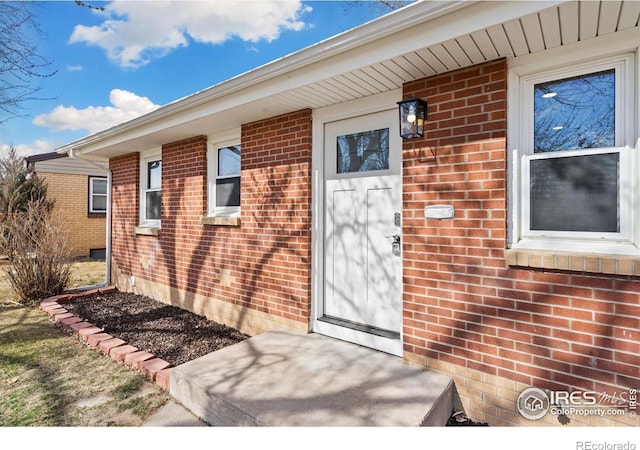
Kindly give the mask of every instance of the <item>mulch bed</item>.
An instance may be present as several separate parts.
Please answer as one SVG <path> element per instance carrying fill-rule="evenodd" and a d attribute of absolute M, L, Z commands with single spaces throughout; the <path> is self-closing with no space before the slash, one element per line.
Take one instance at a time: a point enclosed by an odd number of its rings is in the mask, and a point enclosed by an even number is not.
<path fill-rule="evenodd" d="M 146 351 L 176 366 L 249 338 L 250 336 L 232 328 L 177 307 L 167 305 L 145 296 L 122 292 L 116 290 L 96 295 L 76 298 L 64 302 L 63 306 L 66 310 L 87 321 L 103 329 L 104 332 L 121 339 L 140 350 Z M 456 411 L 447 421 L 446 426 L 488 426 L 487 423 L 473 421 L 461 411 Z"/>
<path fill-rule="evenodd" d="M 248 338 L 249 336 L 235 329 L 177 307 L 167 305 L 144 296 L 117 291 L 65 301 L 63 307 L 73 314 L 103 329 L 105 333 L 123 340 L 129 344 L 166 361 L 175 366 L 182 364 Z"/>

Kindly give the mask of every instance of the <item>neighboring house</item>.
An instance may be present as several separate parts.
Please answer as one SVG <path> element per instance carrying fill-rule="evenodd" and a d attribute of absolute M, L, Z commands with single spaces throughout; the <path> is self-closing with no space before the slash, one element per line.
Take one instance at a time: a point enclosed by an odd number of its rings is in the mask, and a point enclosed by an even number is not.
<path fill-rule="evenodd" d="M 65 154 L 59 154 L 54 152 L 27 157 L 27 163 L 37 175 L 47 182 L 47 197 L 55 200 L 55 207 L 63 212 L 65 225 L 72 236 L 70 240 L 72 256 L 88 256 L 96 258 L 105 258 L 106 233 L 107 183 L 108 163 L 94 163 L 79 159 L 70 158 Z"/>
<path fill-rule="evenodd" d="M 409 363 L 453 377 L 468 415 L 495 425 L 531 424 L 515 411 L 517 396 L 528 386 L 554 390 L 587 390 L 619 394 L 640 386 L 640 216 L 638 139 L 640 2 L 447 2 L 420 2 L 156 110 L 147 115 L 64 146 L 60 150 L 76 157 L 107 160 L 112 172 L 112 281 L 121 289 L 145 294 L 254 334 L 278 328 L 320 333 L 397 355 Z M 415 97 L 428 103 L 424 137 L 400 139 L 397 102 Z M 573 424 L 638 424 L 627 416 L 571 417 Z M 546 415 L 545 423 L 558 425 L 556 418 Z"/>

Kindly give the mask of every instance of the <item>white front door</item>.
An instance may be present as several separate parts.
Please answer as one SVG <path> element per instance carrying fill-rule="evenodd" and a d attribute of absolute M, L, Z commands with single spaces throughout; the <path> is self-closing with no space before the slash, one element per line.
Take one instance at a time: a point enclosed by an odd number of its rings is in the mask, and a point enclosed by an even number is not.
<path fill-rule="evenodd" d="M 400 339 L 402 312 L 401 197 L 401 143 L 397 129 L 397 109 L 326 123 L 324 130 L 325 205 L 324 246 L 325 251 L 324 278 L 324 303 L 319 321 L 348 330 L 345 335 L 357 337 L 346 339 L 374 347 L 381 347 L 375 343 L 381 340 L 394 340 L 393 351 L 384 348 L 379 348 L 396 354 Z M 337 332 L 337 337 L 344 337 L 345 331 Z"/>

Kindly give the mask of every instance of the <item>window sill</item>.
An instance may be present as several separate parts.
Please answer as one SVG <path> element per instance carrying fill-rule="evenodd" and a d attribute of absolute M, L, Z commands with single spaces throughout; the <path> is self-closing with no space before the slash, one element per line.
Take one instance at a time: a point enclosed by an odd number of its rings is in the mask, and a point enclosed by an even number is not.
<path fill-rule="evenodd" d="M 622 255 L 548 251 L 521 249 L 509 249 L 504 252 L 507 266 L 525 267 L 582 272 L 619 275 L 634 276 L 640 276 L 640 256 L 626 256 Z"/>
<path fill-rule="evenodd" d="M 241 223 L 240 217 L 229 217 L 221 216 L 215 217 L 209 216 L 205 216 L 200 218 L 200 223 L 203 225 L 219 226 L 240 227 Z"/>
<path fill-rule="evenodd" d="M 139 235 L 154 236 L 158 236 L 160 233 L 160 228 L 145 227 L 139 226 L 134 228 L 134 234 Z"/>

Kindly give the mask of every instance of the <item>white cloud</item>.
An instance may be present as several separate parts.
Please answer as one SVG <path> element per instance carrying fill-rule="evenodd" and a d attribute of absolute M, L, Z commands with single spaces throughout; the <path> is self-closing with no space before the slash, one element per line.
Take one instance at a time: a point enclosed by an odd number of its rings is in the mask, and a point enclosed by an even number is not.
<path fill-rule="evenodd" d="M 154 110 L 160 107 L 152 102 L 146 97 L 141 97 L 131 92 L 119 89 L 113 89 L 110 93 L 110 101 L 113 106 L 92 106 L 82 109 L 78 109 L 72 106 L 59 105 L 48 114 L 39 115 L 34 118 L 33 124 L 58 130 L 88 130 L 91 134 L 127 121 Z"/>
<path fill-rule="evenodd" d="M 110 58 L 126 68 L 136 68 L 148 63 L 154 56 L 162 56 L 174 49 L 188 45 L 188 38 L 200 42 L 212 44 L 220 44 L 235 37 L 245 41 L 255 43 L 262 40 L 270 42 L 278 38 L 283 30 L 302 30 L 306 24 L 299 18 L 312 9 L 298 0 L 255 0 L 251 1 L 227 0 L 214 1 L 115 1 L 107 5 L 104 13 L 106 18 L 102 24 L 97 26 L 77 25 L 70 38 L 71 43 L 83 42 L 103 48 Z"/>
<path fill-rule="evenodd" d="M 20 144 L 14 145 L 10 144 L 0 143 L 0 157 L 3 157 L 7 155 L 12 147 L 16 149 L 16 155 L 25 157 L 37 154 L 47 153 L 55 151 L 56 144 L 52 142 L 44 140 L 37 140 L 30 144 Z"/>

